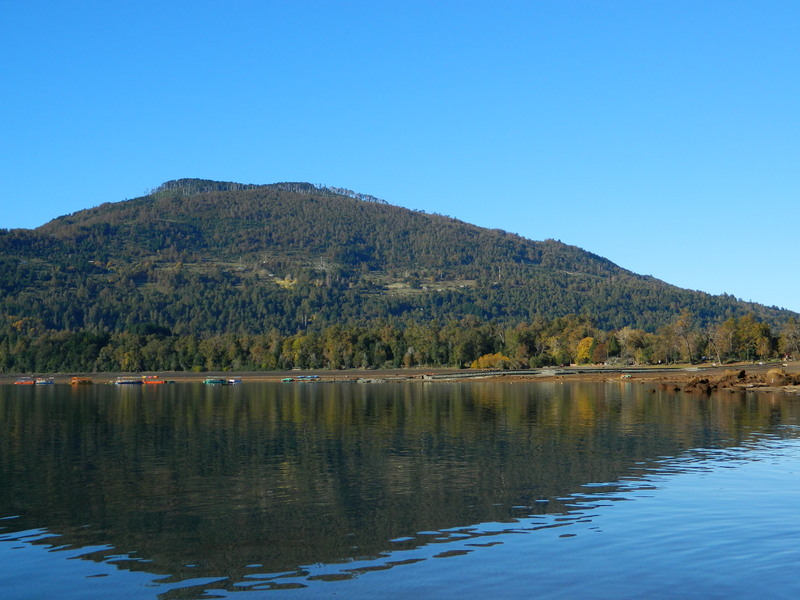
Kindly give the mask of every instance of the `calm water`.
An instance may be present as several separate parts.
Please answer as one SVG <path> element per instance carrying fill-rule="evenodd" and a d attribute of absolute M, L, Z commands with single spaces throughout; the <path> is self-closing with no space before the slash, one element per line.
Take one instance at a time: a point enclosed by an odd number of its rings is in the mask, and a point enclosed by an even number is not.
<path fill-rule="evenodd" d="M 183 383 L 169 386 L 0 386 L 0 598 L 329 598 L 798 598 L 800 586 L 800 396 L 741 394 L 690 396 L 635 384 L 249 384 L 225 388 Z"/>

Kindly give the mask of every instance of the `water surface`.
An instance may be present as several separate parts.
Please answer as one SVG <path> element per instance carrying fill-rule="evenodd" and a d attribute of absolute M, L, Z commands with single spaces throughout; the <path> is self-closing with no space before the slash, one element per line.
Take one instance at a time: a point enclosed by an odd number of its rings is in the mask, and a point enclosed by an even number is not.
<path fill-rule="evenodd" d="M 0 589 L 17 598 L 192 598 L 215 597 L 480 598 L 753 597 L 798 597 L 800 587 L 793 575 L 800 563 L 797 509 L 800 504 L 800 400 L 792 396 L 741 393 L 695 397 L 635 384 L 436 383 L 371 385 L 307 383 L 217 387 L 189 384 L 158 386 L 0 387 Z"/>

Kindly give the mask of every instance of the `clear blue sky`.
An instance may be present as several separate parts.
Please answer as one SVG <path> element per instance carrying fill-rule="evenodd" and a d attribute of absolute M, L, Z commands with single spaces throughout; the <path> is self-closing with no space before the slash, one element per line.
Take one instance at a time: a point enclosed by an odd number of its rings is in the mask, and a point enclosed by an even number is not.
<path fill-rule="evenodd" d="M 800 310 L 800 279 L 797 269 L 800 175 L 800 2 L 719 0 L 385 1 L 69 1 L 10 0 L 1 4 L 0 73 L 0 228 L 36 227 L 55 217 L 103 203 L 140 196 L 168 179 L 192 177 L 251 183 L 305 181 L 349 188 L 405 207 L 439 213 L 539 240 L 553 237 L 606 257 L 623 267 L 684 287 Z"/>

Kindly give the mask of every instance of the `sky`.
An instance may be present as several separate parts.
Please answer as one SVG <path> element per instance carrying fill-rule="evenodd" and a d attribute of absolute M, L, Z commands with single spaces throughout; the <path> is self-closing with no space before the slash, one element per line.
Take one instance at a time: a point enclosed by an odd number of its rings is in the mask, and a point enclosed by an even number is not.
<path fill-rule="evenodd" d="M 34 228 L 56 217 L 98 205 L 142 196 L 165 181 L 187 177 L 260 184 L 302 181 L 352 189 L 407 208 L 441 214 L 537 240 L 553 238 L 607 258 L 624 268 L 683 287 L 800 311 L 800 278 L 796 270 L 800 184 L 800 2 L 773 0 L 427 0 L 215 0 L 140 0 L 136 2 L 9 0 L 0 4 L 0 82 L 0 228 Z"/>

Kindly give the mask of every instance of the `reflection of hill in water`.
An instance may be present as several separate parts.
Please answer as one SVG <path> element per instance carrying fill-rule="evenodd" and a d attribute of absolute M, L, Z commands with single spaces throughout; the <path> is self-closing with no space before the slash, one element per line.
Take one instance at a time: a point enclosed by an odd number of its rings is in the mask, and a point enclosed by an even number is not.
<path fill-rule="evenodd" d="M 180 574 L 185 565 L 196 564 L 203 574 L 237 576 L 253 563 L 270 572 L 295 569 L 302 565 L 380 554 L 398 537 L 491 521 L 508 521 L 519 515 L 566 510 L 558 499 L 581 490 L 583 485 L 629 477 L 635 464 L 678 454 L 689 448 L 737 445 L 755 431 L 771 431 L 788 417 L 798 419 L 797 401 L 738 395 L 688 397 L 628 384 L 414 384 L 373 386 L 327 384 L 291 385 L 269 384 L 213 389 L 193 384 L 157 389 L 118 390 L 108 386 L 78 389 L 23 390 L 3 388 L 0 395 L 0 516 L 21 515 L 7 526 L 44 529 L 61 534 L 58 543 L 81 547 L 102 544 L 153 562 L 127 565 L 156 573 Z"/>

